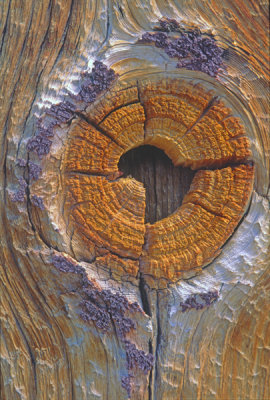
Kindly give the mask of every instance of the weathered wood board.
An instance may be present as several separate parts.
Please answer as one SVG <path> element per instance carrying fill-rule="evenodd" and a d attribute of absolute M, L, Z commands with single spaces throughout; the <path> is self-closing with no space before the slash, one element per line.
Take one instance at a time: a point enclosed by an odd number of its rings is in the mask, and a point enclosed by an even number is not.
<path fill-rule="evenodd" d="M 270 400 L 270 175 L 268 2 L 263 0 L 186 1 L 134 0 L 64 0 L 22 1 L 6 0 L 0 6 L 1 178 L 0 182 L 1 210 L 0 241 L 1 283 L 1 394 L 2 400 L 25 399 L 101 399 Z"/>

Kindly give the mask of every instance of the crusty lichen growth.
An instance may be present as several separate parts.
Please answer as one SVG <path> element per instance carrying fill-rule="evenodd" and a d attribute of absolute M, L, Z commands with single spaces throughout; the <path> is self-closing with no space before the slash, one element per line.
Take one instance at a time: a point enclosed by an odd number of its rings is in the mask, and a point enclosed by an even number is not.
<path fill-rule="evenodd" d="M 136 324 L 134 319 L 126 315 L 128 313 L 132 314 L 137 313 L 143 313 L 137 302 L 130 303 L 127 298 L 119 293 L 114 293 L 108 289 L 103 289 L 94 281 L 89 280 L 85 269 L 80 265 L 62 255 L 54 254 L 51 259 L 53 265 L 60 271 L 64 273 L 70 273 L 80 275 L 80 286 L 78 290 L 82 298 L 79 313 L 81 318 L 87 323 L 93 323 L 98 330 L 111 335 L 115 332 L 119 340 L 122 342 L 126 352 L 126 358 L 127 376 L 121 378 L 121 385 L 127 391 L 129 398 L 131 394 L 131 383 L 133 375 L 131 371 L 138 367 L 146 375 L 153 368 L 154 358 L 151 353 L 146 353 L 140 349 L 126 337 L 130 331 L 136 330 Z"/>
<path fill-rule="evenodd" d="M 178 22 L 174 19 L 163 18 L 159 22 L 159 26 L 155 29 L 159 32 L 147 32 L 142 35 L 141 42 L 151 44 L 163 50 L 169 57 L 178 61 L 175 67 L 204 72 L 213 77 L 217 76 L 218 72 L 222 69 L 224 69 L 223 61 L 226 53 L 221 47 L 219 47 L 212 34 L 204 34 L 198 29 L 184 30 Z"/>

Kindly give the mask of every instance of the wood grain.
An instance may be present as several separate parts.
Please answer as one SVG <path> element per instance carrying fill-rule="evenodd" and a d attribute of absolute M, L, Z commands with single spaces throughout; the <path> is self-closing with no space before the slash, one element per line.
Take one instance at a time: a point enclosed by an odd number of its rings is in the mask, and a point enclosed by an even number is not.
<path fill-rule="evenodd" d="M 270 221 L 269 204 L 270 148 L 267 82 L 269 74 L 268 65 L 267 2 L 263 1 L 160 1 L 66 1 L 58 0 L 38 2 L 10 0 L 1 3 L 1 59 L 1 157 L 1 227 L 1 396 L 2 400 L 19 399 L 128 399 L 128 393 L 120 382 L 131 372 L 131 399 L 236 399 L 269 400 L 269 275 Z M 116 156 L 102 167 L 113 179 L 107 185 L 119 186 L 117 164 L 122 152 L 129 149 L 130 143 L 118 138 L 124 126 L 119 126 L 112 138 L 108 132 L 115 119 L 102 120 L 110 111 L 109 99 L 96 108 L 90 136 L 89 115 L 94 115 L 91 104 L 77 126 L 77 120 L 57 127 L 50 153 L 40 160 L 38 156 L 27 151 L 27 143 L 35 132 L 38 119 L 50 107 L 79 92 L 81 73 L 91 69 L 94 59 L 100 59 L 115 70 L 127 85 L 126 93 L 116 96 L 119 105 L 128 99 L 130 108 L 138 117 L 138 91 L 129 83 L 148 74 L 184 80 L 189 86 L 192 81 L 218 94 L 222 102 L 221 109 L 231 109 L 234 118 L 239 118 L 249 141 L 255 170 L 255 178 L 250 203 L 237 229 L 221 249 L 220 255 L 200 272 L 172 284 L 152 277 L 137 275 L 137 261 L 132 259 L 127 263 L 113 251 L 120 246 L 105 237 L 112 252 L 100 252 L 94 261 L 92 238 L 84 239 L 78 228 L 71 236 L 64 219 L 72 216 L 66 209 L 58 210 L 65 199 L 62 164 L 66 157 L 66 178 L 72 187 L 78 183 L 71 176 L 75 170 L 92 169 L 93 174 L 100 170 L 100 156 L 110 142 Z M 197 27 L 206 32 L 211 31 L 221 47 L 228 50 L 224 68 L 214 79 L 201 72 L 174 69 L 176 61 L 168 57 L 161 48 L 139 42 L 144 32 L 153 32 L 161 17 L 174 18 L 187 28 Z M 96 282 L 101 292 L 109 289 L 118 296 L 124 296 L 130 304 L 139 303 L 141 311 L 125 314 L 125 318 L 131 318 L 137 327 L 127 332 L 126 339 L 135 344 L 141 355 L 153 354 L 154 366 L 145 373 L 137 365 L 128 372 L 126 346 L 112 323 L 110 332 L 103 331 L 92 321 L 85 322 L 80 315 L 84 297 L 82 276 L 78 273 L 58 270 L 52 262 L 55 254 L 85 269 L 89 281 Z M 30 161 L 43 168 L 39 180 L 29 179 L 29 162 L 25 168 L 20 160 Z M 191 188 L 188 200 L 206 204 L 209 199 L 197 195 L 199 183 Z M 229 128 L 240 138 L 242 134 L 236 119 L 228 119 Z M 99 153 L 95 153 L 97 140 L 101 143 L 96 125 L 101 122 L 104 133 Z M 43 200 L 45 209 L 40 209 L 33 201 L 34 194 Z M 133 185 L 143 198 L 143 185 L 132 179 Z M 210 187 L 223 197 L 223 190 L 218 185 Z M 206 184 L 209 178 L 206 172 L 198 172 Z M 12 200 L 21 189 L 23 201 Z M 88 196 L 85 190 L 80 193 L 83 201 Z M 87 211 L 94 221 L 98 214 Z M 92 223 L 88 222 L 83 229 L 92 229 Z M 247 150 L 247 143 L 241 140 L 242 148 Z M 209 202 L 218 209 L 219 202 Z M 133 251 L 124 247 L 125 255 Z M 77 140 L 86 142 L 78 147 Z M 207 91 L 202 96 L 208 102 Z M 99 176 L 96 183 L 106 178 Z M 80 149 L 82 157 L 75 156 Z M 115 210 L 108 208 L 108 215 Z"/>

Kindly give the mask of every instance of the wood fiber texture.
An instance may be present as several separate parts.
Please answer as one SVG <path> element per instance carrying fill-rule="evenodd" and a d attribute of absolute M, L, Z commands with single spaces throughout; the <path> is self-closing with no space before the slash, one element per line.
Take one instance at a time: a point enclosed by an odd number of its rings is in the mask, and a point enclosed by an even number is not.
<path fill-rule="evenodd" d="M 1 223 L 0 227 L 1 301 L 1 400 L 89 399 L 208 400 L 270 400 L 269 378 L 270 320 L 269 275 L 270 243 L 269 180 L 270 175 L 269 116 L 267 82 L 269 75 L 268 3 L 263 0 L 187 1 L 62 1 L 28 1 L 8 0 L 1 4 L 0 42 L 1 104 L 0 189 Z M 180 34 L 170 30 L 150 40 L 142 40 L 143 35 L 160 33 L 159 19 L 190 32 L 198 29 L 205 35 L 212 33 L 218 45 L 226 54 L 217 74 L 176 67 L 179 62 L 162 43 Z M 141 146 L 154 146 L 165 152 L 179 172 L 172 172 L 172 166 L 165 172 L 158 162 L 141 167 L 131 176 L 120 170 L 128 153 Z M 95 93 L 87 91 L 81 82 L 87 79 L 96 59 L 115 71 Z M 46 113 L 47 135 L 36 135 L 40 120 Z M 177 176 L 185 185 L 185 190 L 175 189 Z M 211 62 L 206 68 L 217 71 Z"/>

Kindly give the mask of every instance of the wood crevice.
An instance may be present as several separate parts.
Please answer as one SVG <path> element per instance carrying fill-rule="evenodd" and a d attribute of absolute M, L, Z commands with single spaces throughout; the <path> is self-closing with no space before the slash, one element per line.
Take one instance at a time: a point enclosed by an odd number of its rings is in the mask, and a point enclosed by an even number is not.
<path fill-rule="evenodd" d="M 91 125 L 103 135 L 105 136 L 113 142 L 121 147 L 122 147 L 116 140 L 106 133 L 107 132 L 98 125 L 100 124 L 97 124 L 91 120 L 89 120 L 89 118 L 82 113 L 77 111 L 74 113 L 79 117 L 86 121 L 89 125 Z"/>

